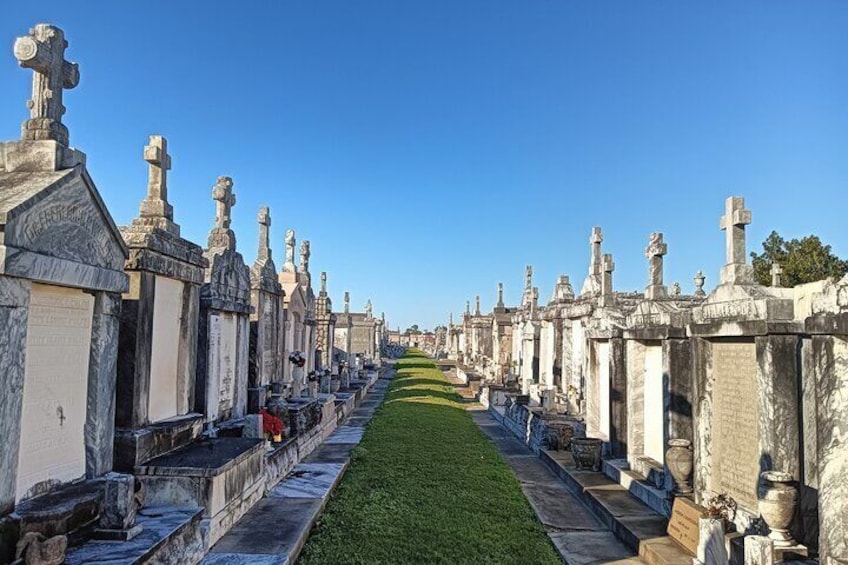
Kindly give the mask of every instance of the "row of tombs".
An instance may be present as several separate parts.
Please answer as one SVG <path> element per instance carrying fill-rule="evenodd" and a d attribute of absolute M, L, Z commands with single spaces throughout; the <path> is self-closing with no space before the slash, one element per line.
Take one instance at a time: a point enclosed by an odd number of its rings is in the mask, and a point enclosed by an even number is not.
<path fill-rule="evenodd" d="M 469 303 L 460 323 L 441 327 L 436 334 L 438 355 L 455 359 L 458 373 L 520 438 L 524 438 L 537 450 L 557 444 L 557 435 L 591 438 L 578 444 L 598 461 L 590 466 L 602 470 L 657 512 L 671 517 L 677 497 L 693 502 L 698 514 L 722 502 L 737 507 L 726 525 L 729 549 L 762 543 L 764 555 L 789 556 L 788 547 L 797 555 L 818 556 L 822 563 L 848 563 L 848 277 L 784 288 L 779 264 L 773 265 L 771 286 L 757 284 L 746 258 L 745 227 L 752 220 L 742 198 L 730 197 L 720 224 L 727 238 L 727 259 L 716 288 L 707 295 L 701 271 L 695 277 L 695 293 L 685 296 L 677 284 L 670 290 L 663 282 L 663 260 L 668 250 L 661 233 L 652 233 L 647 250 L 649 281 L 644 293 L 613 291 L 613 256 L 601 253 L 601 228 L 592 229 L 590 270 L 578 295 L 566 276 L 560 276 L 549 304 L 540 307 L 528 265 L 522 302 L 518 307 L 505 307 L 501 284 L 493 312 L 482 313 L 478 296 L 474 312 Z M 779 519 L 764 509 L 773 496 L 783 500 Z"/>
<path fill-rule="evenodd" d="M 357 405 L 377 377 L 386 320 L 373 317 L 370 300 L 364 313 L 350 313 L 347 292 L 343 313 L 333 313 L 323 272 L 319 294 L 312 292 L 309 242 L 301 242 L 299 266 L 295 264 L 295 232 L 287 231 L 285 264 L 278 273 L 269 246 L 270 215 L 266 207 L 259 211 L 259 250 L 251 268 L 238 251 L 229 213 L 235 204 L 232 178 L 220 177 L 211 192 L 218 212 L 205 249 L 181 236 L 168 200 L 167 172 L 171 166 L 165 138 L 153 135 L 143 154 L 149 166 L 148 188 L 138 216 L 129 226 L 116 227 L 87 169 L 85 155 L 69 145 L 61 93 L 79 83 L 78 66 L 63 59 L 67 43 L 61 29 L 41 23 L 15 42 L 14 53 L 21 66 L 33 70 L 33 93 L 20 141 L 0 143 L 0 384 L 0 429 L 6 445 L 0 453 L 0 564 L 18 559 L 28 563 L 86 562 L 86 548 L 101 539 L 120 541 L 121 562 L 194 562 Z M 268 423 L 279 423 L 267 441 Z"/>

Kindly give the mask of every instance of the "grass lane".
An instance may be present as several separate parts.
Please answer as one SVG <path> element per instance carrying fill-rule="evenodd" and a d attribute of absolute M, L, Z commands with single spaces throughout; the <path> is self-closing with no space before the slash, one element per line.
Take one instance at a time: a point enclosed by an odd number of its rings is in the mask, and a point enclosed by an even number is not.
<path fill-rule="evenodd" d="M 308 540 L 299 562 L 304 565 L 348 564 L 463 563 L 545 564 L 562 563 L 521 491 L 517 479 L 473 421 L 460 399 L 435 365 L 421 353 L 412 349 L 397 363 L 397 371 L 384 402 L 371 421 L 360 445 L 352 453 L 351 465 Z"/>

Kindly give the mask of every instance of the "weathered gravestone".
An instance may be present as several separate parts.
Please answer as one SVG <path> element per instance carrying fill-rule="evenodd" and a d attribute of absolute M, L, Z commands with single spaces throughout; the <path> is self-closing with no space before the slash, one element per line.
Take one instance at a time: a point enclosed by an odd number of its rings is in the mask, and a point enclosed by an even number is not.
<path fill-rule="evenodd" d="M 0 455 L 0 538 L 5 543 L 51 519 L 49 511 L 30 521 L 27 508 L 38 506 L 37 497 L 63 491 L 64 487 L 81 479 L 93 479 L 111 470 L 113 453 L 115 384 L 120 295 L 129 285 L 122 268 L 128 251 L 86 168 L 84 154 L 69 147 L 68 129 L 61 123 L 63 89 L 76 87 L 79 79 L 78 66 L 63 59 L 67 43 L 61 29 L 41 23 L 15 42 L 14 53 L 21 66 L 34 71 L 30 116 L 22 126 L 22 141 L 0 143 L 0 323 L 4 329 L 0 345 L 0 426 L 5 446 Z M 84 520 L 96 516 L 101 487 L 97 482 L 74 486 Z M 78 513 L 72 512 L 54 525 L 60 534 L 80 525 Z M 0 546 L 0 561 L 7 559 L 15 547 Z M 14 509 L 17 517 L 5 517 Z M 20 531 L 13 523 L 20 519 Z"/>

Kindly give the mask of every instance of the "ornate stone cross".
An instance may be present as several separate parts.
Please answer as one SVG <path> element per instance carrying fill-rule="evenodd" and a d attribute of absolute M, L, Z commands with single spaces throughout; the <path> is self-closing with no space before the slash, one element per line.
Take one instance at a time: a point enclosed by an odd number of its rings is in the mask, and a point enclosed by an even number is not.
<path fill-rule="evenodd" d="M 283 267 L 283 271 L 288 272 L 294 272 L 295 270 L 294 257 L 296 241 L 295 236 L 295 231 L 292 229 L 288 229 L 285 234 L 285 261 Z"/>
<path fill-rule="evenodd" d="M 615 269 L 615 265 L 611 254 L 604 254 L 601 265 L 603 272 L 601 283 L 601 290 L 600 305 L 604 307 L 614 306 L 614 300 L 612 284 L 612 275 Z"/>
<path fill-rule="evenodd" d="M 236 195 L 232 192 L 233 182 L 231 178 L 226 176 L 220 176 L 217 180 L 212 193 L 213 198 L 216 202 L 216 228 L 220 229 L 229 230 L 231 222 L 231 212 L 232 208 L 236 203 Z"/>
<path fill-rule="evenodd" d="M 368 300 L 365 307 L 365 313 L 367 318 L 372 318 L 372 313 L 373 309 L 372 304 L 370 299 L 368 299 Z"/>
<path fill-rule="evenodd" d="M 744 209 L 744 197 L 729 197 L 726 201 L 725 213 L 720 220 L 720 228 L 726 232 L 726 259 L 727 263 L 722 270 L 721 282 L 732 284 L 753 284 L 753 270 L 751 266 L 746 264 L 746 251 L 745 226 L 751 224 L 752 216 L 750 211 Z"/>
<path fill-rule="evenodd" d="M 309 272 L 309 262 L 311 254 L 310 247 L 310 242 L 307 240 L 302 240 L 300 248 L 300 264 L 299 266 L 300 272 L 308 274 Z"/>
<path fill-rule="evenodd" d="M 779 264 L 775 262 L 772 266 L 770 272 L 772 278 L 771 281 L 771 286 L 776 287 L 781 287 L 782 285 L 781 276 L 783 272 L 782 268 Z"/>
<path fill-rule="evenodd" d="M 533 287 L 531 291 L 530 316 L 531 320 L 535 320 L 537 318 L 538 304 L 538 300 L 539 294 L 538 287 Z"/>
<path fill-rule="evenodd" d="M 504 306 L 503 297 L 503 283 L 499 282 L 497 286 L 498 289 L 497 294 L 497 305 L 498 307 L 502 307 Z"/>
<path fill-rule="evenodd" d="M 663 240 L 663 233 L 659 232 L 655 232 L 650 235 L 649 244 L 645 251 L 646 256 L 649 260 L 649 282 L 644 294 L 647 299 L 665 298 L 667 295 L 667 290 L 663 283 L 663 258 L 667 253 L 667 245 Z"/>
<path fill-rule="evenodd" d="M 257 220 L 259 225 L 258 252 L 258 259 L 269 259 L 271 256 L 269 229 L 271 225 L 271 219 L 269 209 L 267 206 L 262 206 L 257 216 Z"/>
<path fill-rule="evenodd" d="M 470 305 L 470 300 L 467 300 L 466 303 L 466 316 L 469 316 L 471 312 Z"/>
<path fill-rule="evenodd" d="M 602 231 L 600 227 L 593 227 L 590 238 L 591 252 L 591 258 L 589 272 L 584 282 L 581 290 L 581 294 L 598 293 L 601 289 L 602 258 L 601 247 L 603 239 Z"/>
<path fill-rule="evenodd" d="M 47 24 L 39 24 L 30 30 L 29 35 L 16 39 L 14 46 L 14 54 L 20 65 L 33 70 L 32 97 L 27 104 L 30 110 L 30 119 L 24 122 L 22 129 L 22 139 L 27 141 L 40 140 L 54 140 L 65 146 L 69 145 L 68 130 L 61 122 L 65 109 L 62 103 L 63 89 L 72 89 L 79 84 L 79 73 L 78 64 L 64 60 L 64 52 L 68 45 L 60 28 Z"/>

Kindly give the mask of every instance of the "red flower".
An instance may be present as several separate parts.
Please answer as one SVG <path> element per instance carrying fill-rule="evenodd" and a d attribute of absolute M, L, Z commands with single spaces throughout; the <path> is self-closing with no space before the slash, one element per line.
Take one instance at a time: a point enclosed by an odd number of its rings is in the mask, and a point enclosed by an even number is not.
<path fill-rule="evenodd" d="M 271 434 L 272 436 L 281 435 L 284 429 L 284 424 L 280 418 L 269 413 L 263 408 L 260 412 L 263 423 L 263 432 L 267 434 Z"/>

